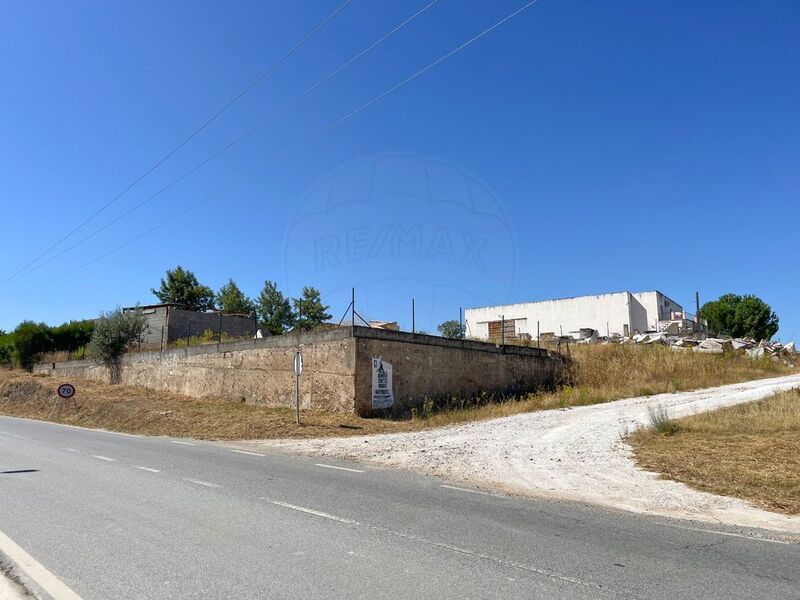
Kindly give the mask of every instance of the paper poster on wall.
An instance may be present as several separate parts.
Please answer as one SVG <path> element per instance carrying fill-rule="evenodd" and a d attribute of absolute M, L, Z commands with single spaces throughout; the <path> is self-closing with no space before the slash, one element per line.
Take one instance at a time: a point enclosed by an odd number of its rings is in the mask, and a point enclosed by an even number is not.
<path fill-rule="evenodd" d="M 392 366 L 380 357 L 372 357 L 372 409 L 382 409 L 391 407 L 394 403 L 392 377 Z"/>

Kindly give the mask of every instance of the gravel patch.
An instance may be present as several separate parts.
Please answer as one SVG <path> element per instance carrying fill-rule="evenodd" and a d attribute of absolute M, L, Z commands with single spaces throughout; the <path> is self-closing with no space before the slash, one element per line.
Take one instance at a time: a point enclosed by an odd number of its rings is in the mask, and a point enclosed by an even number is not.
<path fill-rule="evenodd" d="M 648 423 L 648 406 L 661 404 L 676 418 L 763 398 L 780 391 L 800 386 L 800 374 L 691 391 L 634 398 L 590 406 L 536 412 L 426 431 L 361 437 L 302 440 L 271 440 L 252 443 L 298 453 L 377 463 L 431 474 L 451 481 L 516 494 L 581 501 L 630 511 L 733 525 L 772 529 L 795 534 L 800 534 L 800 517 L 776 514 L 755 507 L 741 500 L 697 491 L 683 484 L 662 479 L 637 467 L 630 447 L 624 440 L 625 436 Z"/>

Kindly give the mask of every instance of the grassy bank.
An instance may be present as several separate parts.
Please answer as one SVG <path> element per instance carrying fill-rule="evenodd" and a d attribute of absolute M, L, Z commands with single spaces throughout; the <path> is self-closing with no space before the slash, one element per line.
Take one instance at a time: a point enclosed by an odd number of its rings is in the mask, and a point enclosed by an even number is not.
<path fill-rule="evenodd" d="M 409 414 L 389 419 L 363 419 L 353 415 L 303 410 L 303 427 L 296 427 L 292 410 L 251 406 L 224 399 L 198 399 L 138 388 L 81 381 L 77 382 L 79 411 L 66 406 L 57 414 L 50 415 L 56 380 L 18 372 L 0 371 L 0 414 L 58 421 L 70 424 L 144 434 L 193 437 L 203 439 L 245 439 L 287 437 L 316 437 L 408 431 L 546 409 L 599 403 L 627 397 L 692 389 L 790 373 L 792 368 L 768 360 L 753 361 L 745 357 L 676 352 L 661 346 L 580 346 L 573 349 L 573 365 L 569 384 L 556 391 L 500 400 L 487 397 L 475 399 L 453 398 L 427 402 Z"/>
<path fill-rule="evenodd" d="M 722 409 L 673 421 L 660 433 L 653 429 L 636 432 L 628 439 L 642 468 L 660 473 L 666 478 L 677 480 L 703 491 L 742 498 L 767 509 L 790 514 L 800 514 L 800 390 L 790 390 L 759 401 Z"/>

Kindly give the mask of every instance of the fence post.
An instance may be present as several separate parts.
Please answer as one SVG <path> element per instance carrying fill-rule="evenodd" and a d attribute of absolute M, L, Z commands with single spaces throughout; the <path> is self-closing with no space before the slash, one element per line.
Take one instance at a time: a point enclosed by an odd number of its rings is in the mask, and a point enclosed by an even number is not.
<path fill-rule="evenodd" d="M 223 310 L 220 310 L 219 313 L 218 337 L 218 344 L 220 344 L 222 339 L 223 314 Z"/>
<path fill-rule="evenodd" d="M 164 333 L 165 327 L 162 323 L 161 330 L 160 350 L 160 353 L 163 353 L 164 345 Z"/>
<path fill-rule="evenodd" d="M 415 319 L 415 300 L 416 299 L 412 298 L 412 334 L 416 336 Z"/>

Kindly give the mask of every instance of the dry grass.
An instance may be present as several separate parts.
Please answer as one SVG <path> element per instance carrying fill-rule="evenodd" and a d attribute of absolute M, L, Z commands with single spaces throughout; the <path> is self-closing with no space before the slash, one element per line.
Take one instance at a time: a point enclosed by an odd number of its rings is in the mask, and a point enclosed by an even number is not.
<path fill-rule="evenodd" d="M 441 400 L 417 411 L 426 427 L 432 427 L 548 409 L 594 404 L 625 398 L 683 391 L 793 373 L 798 371 L 795 367 L 765 359 L 755 361 L 743 355 L 733 354 L 718 355 L 675 351 L 660 345 L 626 345 L 611 344 L 572 346 L 571 351 L 573 362 L 570 385 L 564 385 L 554 392 L 544 392 L 498 402 L 488 398 L 470 402 L 458 398 Z"/>
<path fill-rule="evenodd" d="M 50 377 L 0 370 L 0 414 L 131 433 L 205 439 L 262 439 L 282 437 L 321 437 L 381 433 L 403 430 L 403 423 L 376 419 L 363 419 L 351 414 L 341 414 L 315 410 L 303 410 L 303 426 L 297 427 L 294 422 L 294 411 L 289 409 L 259 407 L 223 399 L 199 399 L 134 387 L 87 381 L 76 382 L 78 411 L 68 402 L 61 405 L 60 411 L 50 414 L 58 381 Z"/>
<path fill-rule="evenodd" d="M 635 432 L 629 439 L 642 468 L 661 473 L 666 478 L 677 480 L 704 491 L 742 498 L 768 509 L 789 514 L 800 514 L 800 389 L 777 394 L 766 399 L 681 419 L 675 421 L 675 433 L 665 436 L 651 429 Z"/>
<path fill-rule="evenodd" d="M 303 426 L 295 427 L 293 410 L 252 406 L 224 399 L 196 399 L 165 392 L 85 381 L 79 383 L 79 411 L 66 407 L 57 415 L 49 416 L 56 381 L 18 372 L 0 371 L 0 414 L 57 421 L 77 425 L 137 433 L 206 439 L 262 439 L 284 437 L 317 437 L 409 431 L 546 409 L 599 403 L 621 398 L 704 387 L 790 373 L 793 369 L 768 360 L 755 362 L 745 357 L 674 352 L 663 346 L 574 346 L 571 384 L 554 391 L 498 401 L 488 396 L 476 399 L 453 398 L 427 402 L 412 414 L 390 419 L 365 419 L 352 415 L 303 410 Z"/>

